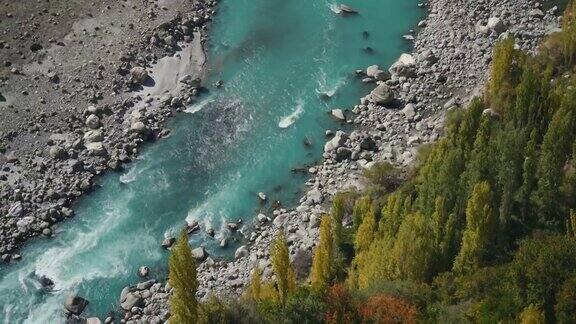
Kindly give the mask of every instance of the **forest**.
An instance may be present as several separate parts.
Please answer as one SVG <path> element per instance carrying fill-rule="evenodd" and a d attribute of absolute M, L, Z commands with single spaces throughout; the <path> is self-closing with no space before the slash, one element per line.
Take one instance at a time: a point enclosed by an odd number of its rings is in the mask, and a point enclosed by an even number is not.
<path fill-rule="evenodd" d="M 465 108 L 453 108 L 446 113 L 445 134 L 438 142 L 420 148 L 417 163 L 409 169 L 399 169 L 381 162 L 364 173 L 368 188 L 363 192 L 342 192 L 334 198 L 331 213 L 322 216 L 319 241 L 315 249 L 309 280 L 297 282 L 291 265 L 285 237 L 280 233 L 271 249 L 274 281 L 263 281 L 261 269 L 254 268 L 250 285 L 240 301 L 222 301 L 212 297 L 208 302 L 196 302 L 195 268 L 185 236 L 176 245 L 170 258 L 170 283 L 174 289 L 171 305 L 172 323 L 475 323 L 576 323 L 576 73 L 576 4 L 571 4 L 563 16 L 562 31 L 550 35 L 542 44 L 537 54 L 521 52 L 511 37 L 501 40 L 494 50 L 490 78 L 482 97 L 476 98 Z"/>

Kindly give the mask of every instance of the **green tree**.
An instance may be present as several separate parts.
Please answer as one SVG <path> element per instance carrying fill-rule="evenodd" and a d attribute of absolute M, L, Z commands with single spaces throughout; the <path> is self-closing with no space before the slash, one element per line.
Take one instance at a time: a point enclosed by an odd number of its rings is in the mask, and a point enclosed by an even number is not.
<path fill-rule="evenodd" d="M 332 227 L 334 242 L 335 247 L 339 247 L 343 244 L 344 240 L 344 233 L 342 224 L 345 211 L 344 205 L 345 201 L 345 196 L 342 194 L 336 194 L 333 201 L 331 214 L 332 218 Z"/>
<path fill-rule="evenodd" d="M 355 248 L 355 251 L 359 252 L 368 249 L 374 237 L 376 226 L 376 222 L 375 215 L 372 204 L 371 205 L 370 200 L 366 200 L 362 201 L 364 198 L 358 203 L 362 207 L 354 210 L 362 214 L 360 217 L 360 224 L 357 231 L 354 244 Z"/>
<path fill-rule="evenodd" d="M 558 323 L 563 324 L 571 324 L 575 322 L 576 310 L 576 276 L 574 276 L 564 282 L 561 288 L 556 297 L 557 303 L 555 307 L 556 317 Z"/>
<path fill-rule="evenodd" d="M 321 220 L 319 244 L 315 248 L 311 272 L 311 283 L 313 288 L 321 291 L 327 288 L 331 283 L 333 272 L 334 248 L 333 243 L 331 219 L 329 215 L 323 215 Z"/>
<path fill-rule="evenodd" d="M 496 227 L 496 222 L 492 208 L 492 195 L 490 187 L 487 182 L 481 182 L 475 186 L 469 199 L 466 210 L 466 228 L 463 234 L 462 245 L 454 263 L 454 271 L 461 273 L 465 273 L 473 271 L 484 265 L 487 258 L 488 247 Z"/>
<path fill-rule="evenodd" d="M 537 133 L 534 129 L 531 134 L 524 151 L 524 159 L 522 169 L 522 184 L 517 195 L 517 199 L 519 203 L 520 213 L 520 220 L 525 227 L 532 228 L 535 224 L 535 220 L 530 213 L 533 209 L 533 205 L 531 197 L 533 192 L 536 188 L 537 182 L 536 174 L 538 165 L 536 147 L 537 144 L 536 139 Z"/>
<path fill-rule="evenodd" d="M 429 281 L 434 274 L 432 271 L 435 267 L 435 261 L 437 252 L 435 243 L 435 239 L 430 220 L 420 213 L 407 214 L 399 230 L 398 235 L 388 256 L 390 265 L 390 279 L 406 279 L 416 281 Z"/>
<path fill-rule="evenodd" d="M 488 94 L 490 103 L 492 108 L 498 111 L 505 111 L 510 104 L 514 92 L 514 88 L 517 82 L 519 72 L 517 70 L 517 64 L 516 62 L 519 56 L 519 52 L 514 49 L 515 41 L 511 36 L 499 42 L 495 47 L 494 47 L 490 80 L 488 87 Z"/>
<path fill-rule="evenodd" d="M 276 278 L 276 282 L 280 301 L 282 305 L 285 305 L 287 299 L 296 289 L 296 279 L 294 270 L 290 262 L 287 242 L 284 233 L 280 230 L 272 246 L 271 261 Z"/>
<path fill-rule="evenodd" d="M 247 297 L 252 300 L 254 301 L 258 301 L 261 299 L 262 293 L 262 271 L 258 265 L 256 265 L 253 270 L 249 286 L 247 292 Z"/>
<path fill-rule="evenodd" d="M 198 318 L 198 304 L 196 298 L 196 294 L 198 286 L 196 275 L 196 264 L 191 252 L 186 232 L 182 231 L 179 238 L 172 248 L 169 260 L 169 283 L 173 288 L 173 292 L 170 301 L 170 323 L 192 324 L 197 322 Z"/>
<path fill-rule="evenodd" d="M 524 309 L 519 316 L 521 324 L 545 324 L 545 317 L 542 311 L 537 307 L 533 305 L 530 305 Z"/>
<path fill-rule="evenodd" d="M 509 273 L 515 295 L 521 305 L 541 305 L 547 320 L 553 321 L 555 317 L 554 306 L 557 302 L 556 297 L 566 280 L 574 276 L 576 269 L 576 241 L 564 235 L 552 236 L 528 239 L 521 244 L 510 266 Z"/>
<path fill-rule="evenodd" d="M 363 217 L 373 208 L 372 206 L 372 202 L 369 196 L 364 196 L 359 199 L 356 202 L 353 209 L 353 225 L 354 231 L 357 231 L 360 225 L 363 221 Z"/>
<path fill-rule="evenodd" d="M 534 199 L 537 203 L 541 226 L 556 228 L 564 225 L 564 220 L 567 210 L 562 209 L 558 201 L 561 197 L 560 190 L 563 179 L 563 169 L 568 159 L 572 152 L 572 148 L 574 129 L 573 117 L 576 110 L 576 93 L 572 92 L 564 97 L 561 108 L 555 113 L 546 133 L 544 137 L 541 149 L 541 155 L 538 168 L 538 189 L 535 193 Z"/>

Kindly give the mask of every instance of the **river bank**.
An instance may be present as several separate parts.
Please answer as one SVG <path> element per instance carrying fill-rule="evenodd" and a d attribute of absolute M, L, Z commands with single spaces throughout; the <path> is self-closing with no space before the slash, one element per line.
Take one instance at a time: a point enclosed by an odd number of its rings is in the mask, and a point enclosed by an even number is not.
<path fill-rule="evenodd" d="M 167 119 L 195 100 L 199 90 L 205 58 L 202 48 L 205 38 L 204 34 L 215 10 L 216 1 L 197 1 L 193 3 L 183 0 L 163 4 L 99 1 L 89 6 L 73 6 L 14 2 L 6 5 L 6 17 L 2 17 L 2 28 L 13 36 L 0 41 L 0 51 L 3 61 L 0 70 L 0 107 L 3 117 L 0 123 L 0 218 L 0 257 L 3 262 L 18 261 L 21 257 L 20 247 L 32 237 L 54 235 L 58 222 L 74 216 L 74 203 L 83 194 L 91 191 L 97 178 L 109 170 L 119 170 L 137 156 L 140 147 L 144 142 L 156 140 L 169 134 L 163 125 Z M 150 68 L 180 52 L 183 44 L 188 57 L 177 56 L 176 60 L 188 59 L 185 69 L 196 75 L 176 75 L 177 80 L 165 80 L 157 70 L 155 79 L 149 76 Z M 25 15 L 30 12 L 39 12 L 29 17 Z"/>
<path fill-rule="evenodd" d="M 401 57 L 390 69 L 390 77 L 386 75 L 387 67 L 373 67 L 358 73 L 367 82 L 374 82 L 368 78 L 378 77 L 381 81 L 372 93 L 360 99 L 360 104 L 344 112 L 345 118 L 356 129 L 349 134 L 334 130 L 329 133 L 336 134 L 325 144 L 324 161 L 307 171 L 314 176 L 307 182 L 308 190 L 295 209 L 277 209 L 271 214 L 260 218 L 261 224 L 246 236 L 250 243 L 236 250 L 236 261 L 231 262 L 207 260 L 199 265 L 198 280 L 200 284 L 199 297 L 204 297 L 212 294 L 229 298 L 239 296 L 249 280 L 251 271 L 257 264 L 262 270 L 265 278 L 270 279 L 272 275 L 268 249 L 276 231 L 283 230 L 287 232 L 291 256 L 300 278 L 305 278 L 310 265 L 312 250 L 318 235 L 319 215 L 329 210 L 331 197 L 334 193 L 352 188 L 362 189 L 361 171 L 375 161 L 387 161 L 399 166 L 407 167 L 413 162 L 419 145 L 435 141 L 442 133 L 444 113 L 449 109 L 461 109 L 472 96 L 477 95 L 486 81 L 492 48 L 499 38 L 511 36 L 516 38 L 518 46 L 529 51 L 536 50 L 539 40 L 559 27 L 558 12 L 554 8 L 546 11 L 532 1 L 506 1 L 498 2 L 461 0 L 457 1 L 433 0 L 424 5 L 428 13 L 427 18 L 419 23 L 412 53 Z M 137 304 L 125 304 L 127 322 L 146 319 L 156 323 L 166 317 L 170 287 L 149 280 L 144 286 L 128 288 L 122 293 L 121 302 L 138 300 Z"/>

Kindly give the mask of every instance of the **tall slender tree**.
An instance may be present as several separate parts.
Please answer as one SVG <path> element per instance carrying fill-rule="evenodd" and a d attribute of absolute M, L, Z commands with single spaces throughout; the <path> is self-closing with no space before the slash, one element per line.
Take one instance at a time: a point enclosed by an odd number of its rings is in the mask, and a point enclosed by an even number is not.
<path fill-rule="evenodd" d="M 329 215 L 323 215 L 322 218 L 320 228 L 320 239 L 318 244 L 315 249 L 311 272 L 311 281 L 312 287 L 318 290 L 324 290 L 330 285 L 333 272 L 334 248 L 333 243 L 331 219 Z"/>
<path fill-rule="evenodd" d="M 170 314 L 171 312 L 170 322 L 175 323 L 190 324 L 197 323 L 198 317 L 198 303 L 196 299 L 196 294 L 198 286 L 197 280 L 196 263 L 192 255 L 186 232 L 182 231 L 179 238 L 173 247 L 169 259 L 169 282 L 173 289 L 173 293 L 170 299 Z"/>
<path fill-rule="evenodd" d="M 467 273 L 475 270 L 486 263 L 488 247 L 495 233 L 496 221 L 492 208 L 492 195 L 490 187 L 487 182 L 481 182 L 475 186 L 469 199 L 466 210 L 466 228 L 463 234 L 462 245 L 454 263 L 454 271 L 461 273 Z"/>
<path fill-rule="evenodd" d="M 287 298 L 296 290 L 296 281 L 295 273 L 290 262 L 287 242 L 283 231 L 280 231 L 277 236 L 272 246 L 271 261 L 276 278 L 276 282 L 281 304 L 285 305 Z"/>

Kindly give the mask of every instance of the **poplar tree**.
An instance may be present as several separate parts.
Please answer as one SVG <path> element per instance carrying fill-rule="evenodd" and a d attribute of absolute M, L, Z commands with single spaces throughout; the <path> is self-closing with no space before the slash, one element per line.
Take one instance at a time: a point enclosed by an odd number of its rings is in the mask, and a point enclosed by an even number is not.
<path fill-rule="evenodd" d="M 511 36 L 499 42 L 495 47 L 494 47 L 490 80 L 488 87 L 489 98 L 492 108 L 498 111 L 505 111 L 514 91 L 516 74 L 514 62 L 518 55 L 517 51 L 514 48 L 515 41 Z"/>
<path fill-rule="evenodd" d="M 535 194 L 535 200 L 538 205 L 541 225 L 548 227 L 556 227 L 563 224 L 563 219 L 566 211 L 561 210 L 559 203 L 561 199 L 560 190 L 563 178 L 563 169 L 572 149 L 573 134 L 574 130 L 573 119 L 576 107 L 576 93 L 571 93 L 563 98 L 562 106 L 554 115 L 552 120 L 544 137 L 541 149 L 541 154 L 538 169 L 538 189 Z"/>
<path fill-rule="evenodd" d="M 170 300 L 170 322 L 188 324 L 196 323 L 198 319 L 198 304 L 196 298 L 196 294 L 198 286 L 196 268 L 196 263 L 192 255 L 191 249 L 188 243 L 188 238 L 186 232 L 182 231 L 179 238 L 172 248 L 169 260 L 169 282 L 173 290 Z"/>
<path fill-rule="evenodd" d="M 332 220 L 332 235 L 334 240 L 334 244 L 336 248 L 340 247 L 343 242 L 344 238 L 343 228 L 342 223 L 344 215 L 344 196 L 341 194 L 336 194 L 333 201 L 331 214 Z"/>
<path fill-rule="evenodd" d="M 332 278 L 333 268 L 334 252 L 331 218 L 327 215 L 323 215 L 320 226 L 320 233 L 319 244 L 316 246 L 314 254 L 311 272 L 311 281 L 312 287 L 318 290 L 323 290 L 329 286 Z"/>
<path fill-rule="evenodd" d="M 262 285 L 262 271 L 259 266 L 256 265 L 252 273 L 252 274 L 248 290 L 248 294 L 247 294 L 250 299 L 254 301 L 258 301 L 261 299 Z"/>
<path fill-rule="evenodd" d="M 353 211 L 353 226 L 355 231 L 359 229 L 358 228 L 362 222 L 363 220 L 364 215 L 372 208 L 372 204 L 371 200 L 369 196 L 364 196 L 357 200 L 354 206 Z"/>
<path fill-rule="evenodd" d="M 376 223 L 375 214 L 373 208 L 371 204 L 368 199 L 367 204 L 361 203 L 364 207 L 360 210 L 362 211 L 361 222 L 358 228 L 355 239 L 354 244 L 356 252 L 367 250 L 369 247 L 374 237 L 376 227 Z"/>
<path fill-rule="evenodd" d="M 409 280 L 418 281 L 428 281 L 433 275 L 432 270 L 436 261 L 436 251 L 434 234 L 429 219 L 420 213 L 416 213 L 407 215 L 399 229 L 397 237 L 391 250 L 387 257 L 390 259 L 390 273 L 391 279 Z"/>
<path fill-rule="evenodd" d="M 461 247 L 454 263 L 454 271 L 461 273 L 469 273 L 484 265 L 486 260 L 488 247 L 494 234 L 496 223 L 492 207 L 492 195 L 490 187 L 487 182 L 482 182 L 475 185 L 467 204 L 466 213 L 466 228 L 463 234 Z"/>
<path fill-rule="evenodd" d="M 537 133 L 535 129 L 530 133 L 530 138 L 525 147 L 524 152 L 524 159 L 522 169 L 522 184 L 518 192 L 517 199 L 519 202 L 521 219 L 524 225 L 531 227 L 534 225 L 534 221 L 531 216 L 532 204 L 531 196 L 537 185 L 537 181 L 536 174 L 538 165 L 536 148 L 537 142 Z"/>
<path fill-rule="evenodd" d="M 467 167 L 466 175 L 468 192 L 471 192 L 472 188 L 479 182 L 484 181 L 488 181 L 493 178 L 495 153 L 493 154 L 491 137 L 492 129 L 492 123 L 491 118 L 488 114 L 484 114 L 474 143 L 474 147 Z"/>
<path fill-rule="evenodd" d="M 290 262 L 287 242 L 284 234 L 281 230 L 272 245 L 271 261 L 276 278 L 276 282 L 280 301 L 282 305 L 285 305 L 288 296 L 294 292 L 296 288 L 296 284 L 295 273 Z"/>

